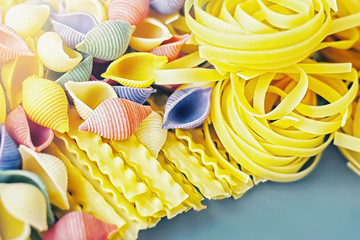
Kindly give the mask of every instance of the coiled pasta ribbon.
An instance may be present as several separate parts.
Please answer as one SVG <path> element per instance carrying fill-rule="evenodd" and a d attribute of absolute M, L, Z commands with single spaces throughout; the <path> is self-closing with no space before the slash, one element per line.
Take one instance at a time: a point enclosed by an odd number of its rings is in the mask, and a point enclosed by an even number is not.
<path fill-rule="evenodd" d="M 272 0 L 268 1 L 262 0 L 227 0 L 219 1 L 197 0 L 186 0 L 184 10 L 186 23 L 191 33 L 188 43 L 198 45 L 198 60 L 209 61 L 216 69 L 193 68 L 195 60 L 191 60 L 191 55 L 186 59 L 181 58 L 166 65 L 164 69 L 155 70 L 155 83 L 160 84 L 175 84 L 204 81 L 217 81 L 227 79 L 229 73 L 234 72 L 241 74 L 254 71 L 260 74 L 272 70 L 285 68 L 299 63 L 317 51 L 328 47 L 347 48 L 351 47 L 358 36 L 353 28 L 360 25 L 360 13 L 351 13 L 336 18 L 332 16 L 330 8 L 337 9 L 336 2 L 328 0 L 300 1 L 294 0 L 284 1 Z M 326 37 L 346 30 L 351 31 L 352 35 L 340 41 L 323 41 Z"/>
<path fill-rule="evenodd" d="M 360 27 L 355 27 L 344 31 L 338 32 L 326 38 L 326 42 L 331 44 L 331 48 L 326 48 L 321 51 L 322 56 L 327 60 L 333 62 L 351 62 L 353 65 L 353 67 L 359 70 L 360 68 Z M 338 3 L 339 7 L 339 11 L 333 14 L 333 18 L 338 18 L 349 19 L 349 16 L 352 14 L 360 13 L 360 2 L 352 0 L 343 0 Z"/>
<path fill-rule="evenodd" d="M 337 145 L 339 149 L 342 153 L 348 160 L 347 166 L 357 174 L 360 176 L 360 103 L 359 95 L 358 93 L 357 100 L 353 102 L 353 106 L 354 110 L 350 118 L 347 122 L 345 126 L 339 131 L 335 133 L 334 144 Z"/>
<path fill-rule="evenodd" d="M 276 181 L 295 181 L 307 175 L 315 166 L 322 152 L 334 137 L 334 132 L 344 125 L 351 112 L 351 103 L 354 99 L 358 91 L 358 79 L 357 72 L 348 64 L 338 64 L 331 66 L 324 64 L 313 64 L 309 62 L 289 67 L 283 73 L 271 72 L 260 75 L 249 82 L 232 72 L 229 80 L 218 82 L 213 91 L 212 100 L 211 117 L 208 119 L 224 147 L 234 160 L 242 167 L 258 177 Z M 317 106 L 316 96 L 321 96 L 328 104 Z M 204 126 L 205 135 L 210 135 L 209 127 L 206 122 Z"/>

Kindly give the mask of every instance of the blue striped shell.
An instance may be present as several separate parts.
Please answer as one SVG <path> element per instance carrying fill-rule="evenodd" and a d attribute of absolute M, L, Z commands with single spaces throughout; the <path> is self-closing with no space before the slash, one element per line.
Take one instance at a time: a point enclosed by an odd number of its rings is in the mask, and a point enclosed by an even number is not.
<path fill-rule="evenodd" d="M 177 91 L 170 95 L 166 103 L 165 108 L 164 120 L 161 128 L 167 129 L 174 128 L 194 128 L 200 125 L 204 122 L 208 115 L 210 110 L 210 104 L 212 89 L 211 87 L 206 88 L 197 87 L 193 88 L 182 89 Z"/>
<path fill-rule="evenodd" d="M 19 153 L 17 145 L 7 132 L 4 124 L 0 124 L 0 170 L 19 169 L 21 165 L 21 157 Z"/>
<path fill-rule="evenodd" d="M 119 98 L 121 98 L 129 100 L 135 102 L 139 104 L 144 104 L 151 94 L 156 92 L 156 89 L 148 88 L 136 88 L 121 86 L 113 86 L 113 87 Z"/>
<path fill-rule="evenodd" d="M 87 13 L 83 12 L 75 12 L 77 13 L 59 14 L 52 14 L 51 17 L 55 32 L 59 34 L 63 40 L 66 46 L 75 49 L 75 46 L 81 42 L 85 39 L 85 35 L 93 28 L 97 25 L 96 19 L 91 15 Z"/>
<path fill-rule="evenodd" d="M 159 13 L 165 15 L 169 15 L 178 12 L 184 5 L 185 0 L 150 0 L 150 5 L 152 9 Z"/>
<path fill-rule="evenodd" d="M 75 67 L 66 73 L 56 80 L 57 83 L 64 88 L 64 84 L 69 81 L 78 82 L 82 82 L 87 81 L 90 79 L 93 67 L 93 58 L 92 56 L 88 56 L 88 57 Z"/>

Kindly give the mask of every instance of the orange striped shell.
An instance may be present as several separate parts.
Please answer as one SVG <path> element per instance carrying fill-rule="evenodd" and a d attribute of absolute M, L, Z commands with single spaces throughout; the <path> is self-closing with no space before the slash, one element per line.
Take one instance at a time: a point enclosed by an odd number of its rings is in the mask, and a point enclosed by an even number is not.
<path fill-rule="evenodd" d="M 0 63 L 8 61 L 13 59 L 19 56 L 25 55 L 29 56 L 33 56 L 34 54 L 29 50 L 25 41 L 11 28 L 10 27 L 3 24 L 0 24 Z"/>
<path fill-rule="evenodd" d="M 112 98 L 105 101 L 99 105 L 85 122 L 79 126 L 79 131 L 96 133 L 105 138 L 113 140 L 120 141 L 127 139 L 132 136 L 139 127 L 142 122 L 145 118 L 150 115 L 152 111 L 151 107 L 141 105 L 131 101 L 119 98 Z"/>
<path fill-rule="evenodd" d="M 113 0 L 110 4 L 108 10 L 108 19 L 111 20 L 119 20 L 127 22 L 132 25 L 136 25 L 140 23 L 147 15 L 149 10 L 149 6 L 150 6 L 149 0 Z"/>

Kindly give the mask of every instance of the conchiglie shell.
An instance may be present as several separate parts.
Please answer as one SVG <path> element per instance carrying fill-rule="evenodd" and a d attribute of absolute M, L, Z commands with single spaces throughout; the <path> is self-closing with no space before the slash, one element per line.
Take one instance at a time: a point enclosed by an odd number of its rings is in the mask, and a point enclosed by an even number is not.
<path fill-rule="evenodd" d="M 108 8 L 108 19 L 111 20 L 119 20 L 127 22 L 132 25 L 136 25 L 138 24 L 143 20 L 144 20 L 147 15 L 149 11 L 149 7 L 150 3 L 149 0 L 130 0 L 132 1 L 124 0 L 113 0 L 110 4 Z"/>
<path fill-rule="evenodd" d="M 85 12 L 75 12 L 77 13 L 63 14 L 51 14 L 51 21 L 54 27 L 55 32 L 59 34 L 63 40 L 65 45 L 71 48 L 75 49 L 76 45 L 84 40 L 86 34 L 93 28 L 98 24 L 96 20 L 92 15 Z"/>
<path fill-rule="evenodd" d="M 166 129 L 173 128 L 194 128 L 200 125 L 204 122 L 208 115 L 210 110 L 210 104 L 212 89 L 211 87 L 206 88 L 198 87 L 193 88 L 188 88 L 179 90 L 171 94 L 166 103 L 165 108 L 164 121 L 162 127 Z"/>
<path fill-rule="evenodd" d="M 4 23 L 16 31 L 18 35 L 24 39 L 33 35 L 39 31 L 48 19 L 50 12 L 50 7 L 46 5 L 21 4 L 11 8 L 6 14 L 4 19 Z"/>
<path fill-rule="evenodd" d="M 114 233 L 119 229 L 116 225 L 105 222 L 85 212 L 75 211 L 76 212 L 71 212 L 65 215 L 55 224 L 53 228 L 46 232 L 43 237 L 44 240 L 67 239 L 91 240 L 95 239 L 100 240 L 106 240 Z"/>
<path fill-rule="evenodd" d="M 131 101 L 119 98 L 113 98 L 105 101 L 99 105 L 85 122 L 79 126 L 79 131 L 96 133 L 105 138 L 113 140 L 120 141 L 127 139 L 133 135 L 140 125 L 145 118 L 150 115 L 152 111 L 150 107 L 141 105 Z"/>
<path fill-rule="evenodd" d="M 23 145 L 18 148 L 20 153 L 23 161 L 22 165 L 22 169 L 28 171 L 33 172 L 41 177 L 45 183 L 47 189 L 49 194 L 50 202 L 58 207 L 63 210 L 69 209 L 69 205 L 68 200 L 66 195 L 67 191 L 68 178 L 66 168 L 64 164 L 61 160 L 54 156 L 48 154 L 42 153 L 38 153 Z"/>
<path fill-rule="evenodd" d="M 21 103 L 22 99 L 22 82 L 28 77 L 34 75 L 41 77 L 43 76 L 44 69 L 43 65 L 38 57 L 35 55 L 33 56 L 20 56 L 12 60 L 7 62 L 2 66 L 1 73 L 1 77 L 5 87 L 8 99 L 10 104 L 10 108 L 13 109 L 17 107 Z M 28 39 L 29 48 L 35 52 L 35 44 L 32 38 Z"/>
<path fill-rule="evenodd" d="M 157 56 L 153 54 L 149 53 L 129 53 L 124 55 L 110 64 L 107 69 L 106 72 L 101 75 L 104 78 L 108 78 L 116 81 L 125 86 L 132 87 L 138 87 L 144 88 L 150 86 L 154 81 L 153 70 L 159 68 L 163 66 L 167 63 L 167 57 L 161 56 Z"/>
<path fill-rule="evenodd" d="M 4 122 L 5 122 L 6 114 L 6 104 L 5 95 L 2 87 L 0 84 L 0 124 Z"/>
<path fill-rule="evenodd" d="M 157 158 L 158 154 L 165 142 L 167 137 L 167 130 L 161 127 L 163 120 L 162 116 L 158 113 L 153 111 L 142 123 L 139 128 L 135 133 L 135 135 L 140 142 L 145 145 L 152 155 L 156 158 Z"/>
<path fill-rule="evenodd" d="M 48 146 L 49 146 L 52 141 L 54 137 L 53 129 L 46 128 L 35 123 L 28 119 L 25 112 L 21 106 L 19 106 L 9 114 L 6 120 L 6 128 L 10 136 L 13 138 L 17 145 L 24 145 L 37 152 L 44 150 Z"/>
<path fill-rule="evenodd" d="M 25 41 L 11 28 L 10 27 L 3 24 L 0 24 L 0 63 L 8 61 L 13 59 L 19 56 L 33 56 L 34 54 L 29 50 L 27 45 Z"/>
<path fill-rule="evenodd" d="M 89 56 L 79 64 L 56 80 L 56 83 L 63 87 L 65 83 L 70 81 L 77 82 L 82 82 L 87 81 L 90 79 L 92 70 L 93 68 L 93 57 Z"/>
<path fill-rule="evenodd" d="M 57 131 L 63 133 L 68 131 L 69 127 L 69 120 L 67 111 L 68 105 L 66 95 L 64 91 L 61 86 L 54 82 L 50 80 L 45 79 L 33 76 L 26 79 L 23 83 L 23 107 L 28 116 L 30 120 L 40 125 Z"/>
<path fill-rule="evenodd" d="M 150 4 L 151 8 L 161 14 L 168 15 L 178 12 L 184 5 L 185 0 L 150 0 Z"/>
<path fill-rule="evenodd" d="M 77 50 L 78 50 L 93 56 L 94 57 L 103 60 L 111 61 L 119 57 L 124 54 L 128 47 L 132 33 L 133 33 L 134 29 L 131 25 L 127 23 L 122 21 L 113 20 L 109 20 L 99 24 L 88 32 L 84 40 L 76 46 Z"/>
<path fill-rule="evenodd" d="M 139 104 L 144 104 L 151 94 L 156 92 L 156 89 L 150 88 L 136 88 L 121 86 L 113 86 L 113 87 L 119 98 L 121 98 L 129 100 L 135 102 Z"/>
<path fill-rule="evenodd" d="M 65 87 L 68 93 L 73 100 L 75 107 L 81 118 L 87 119 L 97 106 L 98 106 L 104 101 L 111 98 L 117 98 L 117 95 L 114 89 L 108 84 L 104 82 L 97 81 L 81 82 L 74 82 L 70 81 L 70 82 L 65 83 Z"/>
<path fill-rule="evenodd" d="M 70 13 L 77 12 L 86 12 L 94 16 L 98 23 L 100 23 L 106 20 L 107 19 L 106 10 L 104 6 L 99 1 L 95 0 L 66 0 L 65 3 L 65 8 L 66 12 Z"/>
<path fill-rule="evenodd" d="M 3 182 L 0 186 L 0 198 L 3 206 L 10 215 L 26 224 L 30 224 L 31 226 L 40 231 L 44 231 L 48 229 L 46 218 L 46 201 L 44 196 L 40 190 L 36 187 L 30 184 L 23 183 L 3 184 Z"/>
<path fill-rule="evenodd" d="M 147 18 L 139 24 L 138 24 L 131 38 L 130 43 L 130 47 L 138 51 L 148 51 L 160 45 L 164 41 L 170 39 L 172 35 L 166 26 L 160 21 L 154 18 Z"/>
<path fill-rule="evenodd" d="M 76 51 L 73 50 L 65 46 L 63 46 L 63 42 L 61 38 L 58 33 L 52 32 L 45 32 L 39 39 L 37 45 L 38 54 L 41 61 L 45 66 L 54 71 L 59 72 L 65 72 L 70 70 L 74 68 L 82 59 L 82 55 Z"/>
<path fill-rule="evenodd" d="M 30 184 L 34 186 L 40 190 L 44 196 L 46 201 L 47 215 L 47 220 L 48 224 L 52 225 L 55 221 L 53 212 L 52 211 L 48 195 L 48 192 L 45 185 L 43 181 L 39 176 L 34 173 L 28 171 L 20 170 L 9 170 L 5 171 L 0 171 L 0 183 L 23 183 Z"/>
<path fill-rule="evenodd" d="M 172 38 L 168 40 L 163 42 L 163 44 L 149 51 L 149 52 L 159 56 L 167 56 L 169 61 L 169 62 L 177 59 L 180 53 L 183 46 L 189 38 L 189 34 L 186 34 L 181 36 L 177 35 L 173 36 Z"/>
<path fill-rule="evenodd" d="M 1 198 L 0 199 L 0 235 L 0 239 L 30 239 L 31 229 L 30 225 L 19 220 L 9 213 L 2 203 Z M 4 184 L 0 184 L 0 186 L 2 185 Z"/>
<path fill-rule="evenodd" d="M 0 170 L 19 169 L 21 165 L 21 158 L 19 154 L 17 145 L 8 133 L 4 125 L 1 122 L 0 127 Z"/>

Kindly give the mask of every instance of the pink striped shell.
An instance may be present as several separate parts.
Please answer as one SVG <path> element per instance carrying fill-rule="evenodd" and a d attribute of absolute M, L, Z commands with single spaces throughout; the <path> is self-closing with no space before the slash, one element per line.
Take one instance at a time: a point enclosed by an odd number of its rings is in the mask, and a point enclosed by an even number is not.
<path fill-rule="evenodd" d="M 87 213 L 78 211 L 74 211 L 66 214 L 48 231 L 43 235 L 43 240 L 64 240 L 73 239 L 90 240 L 92 239 L 103 240 L 107 239 L 114 233 L 119 229 L 116 225 L 101 221 L 92 215 Z"/>
<path fill-rule="evenodd" d="M 52 141 L 54 137 L 53 130 L 39 125 L 35 123 L 28 119 L 25 112 L 23 108 L 20 105 L 10 113 L 7 118 L 5 124 L 7 130 L 9 134 L 18 145 L 24 145 L 33 150 L 39 152 L 49 146 Z"/>
<path fill-rule="evenodd" d="M 8 61 L 13 59 L 19 56 L 25 55 L 29 56 L 33 56 L 34 54 L 29 50 L 27 45 L 25 41 L 11 28 L 10 27 L 3 24 L 0 24 L 0 63 Z"/>
<path fill-rule="evenodd" d="M 170 39 L 165 41 L 159 46 L 149 51 L 149 52 L 154 54 L 158 56 L 167 56 L 169 62 L 174 60 L 177 59 L 180 53 L 183 46 L 186 42 L 188 39 L 190 35 L 188 34 L 184 34 L 186 35 L 175 35 Z"/>
<path fill-rule="evenodd" d="M 118 98 L 112 98 L 105 101 L 99 105 L 85 122 L 79 126 L 79 131 L 96 133 L 105 138 L 113 140 L 120 141 L 127 139 L 133 135 L 140 125 L 145 118 L 150 115 L 152 111 L 151 107 L 138 104 L 129 100 Z"/>
<path fill-rule="evenodd" d="M 108 19 L 111 20 L 119 20 L 127 22 L 132 25 L 136 25 L 140 23 L 147 16 L 149 9 L 150 4 L 149 0 L 113 0 L 110 4 L 108 10 Z"/>

